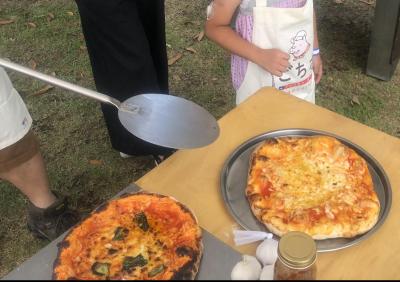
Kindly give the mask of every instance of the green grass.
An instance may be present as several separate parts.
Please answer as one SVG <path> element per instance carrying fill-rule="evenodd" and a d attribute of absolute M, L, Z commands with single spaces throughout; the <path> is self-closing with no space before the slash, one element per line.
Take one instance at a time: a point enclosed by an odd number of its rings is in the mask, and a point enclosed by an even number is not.
<path fill-rule="evenodd" d="M 153 167 L 152 158 L 145 156 L 124 160 L 111 148 L 98 103 L 71 93 L 56 89 L 40 96 L 30 96 L 44 86 L 42 83 L 11 72 L 12 80 L 26 102 L 34 120 L 34 130 L 39 138 L 53 189 L 70 196 L 71 204 L 81 212 L 87 212 L 125 187 L 132 181 L 143 175 Z M 369 42 L 369 33 L 374 12 L 373 7 L 356 0 L 348 0 L 341 4 L 326 0 L 317 1 L 321 50 L 325 65 L 325 75 L 317 91 L 317 104 L 395 136 L 400 137 L 400 75 L 398 71 L 390 83 L 379 81 L 364 74 Z M 0 57 L 6 57 L 18 63 L 29 66 L 33 59 L 37 64 L 37 69 L 47 73 L 55 72 L 58 77 L 89 88 L 94 88 L 91 71 L 80 26 L 79 18 L 74 2 L 69 0 L 0 0 L 0 19 L 14 19 L 14 23 L 0 27 Z M 199 42 L 192 38 L 202 30 L 207 0 L 167 0 L 167 36 L 169 57 L 181 52 L 184 56 L 170 68 L 170 84 L 172 93 L 189 99 L 203 106 L 219 118 L 234 107 L 234 95 L 229 76 L 229 54 L 206 39 Z M 45 245 L 42 241 L 34 239 L 25 227 L 26 223 L 25 215 L 26 199 L 12 186 L 0 181 L 0 277 L 6 274 Z M 91 165 L 89 160 L 102 160 L 102 165 Z M 186 46 L 194 48 L 196 53 L 185 51 Z M 35 22 L 36 28 L 29 27 L 28 22 Z M 54 19 L 49 21 L 48 13 L 54 14 Z M 360 104 L 352 102 L 356 96 Z"/>
<path fill-rule="evenodd" d="M 325 65 L 325 75 L 317 91 L 317 104 L 323 106 L 360 122 L 398 137 L 400 136 L 400 76 L 398 70 L 391 82 L 382 82 L 364 74 L 368 54 L 369 38 L 374 12 L 373 6 L 367 5 L 359 1 L 347 1 L 343 4 L 337 4 L 333 1 L 321 1 L 317 8 L 321 49 Z M 360 104 L 352 101 L 356 96 Z"/>

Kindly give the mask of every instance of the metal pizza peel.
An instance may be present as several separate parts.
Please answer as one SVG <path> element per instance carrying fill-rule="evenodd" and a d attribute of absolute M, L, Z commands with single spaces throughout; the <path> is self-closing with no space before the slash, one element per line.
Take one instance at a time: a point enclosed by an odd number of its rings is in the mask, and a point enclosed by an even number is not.
<path fill-rule="evenodd" d="M 33 70 L 0 58 L 0 66 L 29 76 L 43 81 L 50 84 L 99 101 L 105 103 L 115 106 L 118 110 L 118 116 L 123 126 L 131 133 L 141 139 L 156 145 L 177 149 L 188 149 L 201 147 L 211 144 L 219 135 L 219 127 L 217 121 L 210 113 L 200 106 L 195 103 L 180 97 L 162 94 L 142 94 L 134 96 L 122 102 L 116 99 L 106 95 L 56 78 Z"/>

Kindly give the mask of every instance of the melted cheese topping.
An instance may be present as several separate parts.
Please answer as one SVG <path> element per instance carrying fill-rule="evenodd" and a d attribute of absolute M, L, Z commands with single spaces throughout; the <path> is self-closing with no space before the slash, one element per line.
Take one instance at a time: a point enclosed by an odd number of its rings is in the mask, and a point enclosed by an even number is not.
<path fill-rule="evenodd" d="M 323 136 L 301 138 L 281 138 L 274 142 L 268 141 L 257 149 L 253 157 L 246 193 L 257 217 L 266 224 L 272 224 L 283 232 L 294 230 L 303 231 L 318 237 L 321 230 L 329 226 L 338 226 L 341 231 L 334 227 L 322 231 L 326 233 L 341 232 L 346 229 L 365 229 L 365 221 L 375 222 L 379 213 L 379 204 L 365 160 L 358 156 L 355 151 L 347 147 L 334 138 Z M 367 225 L 372 227 L 372 223 Z"/>
<path fill-rule="evenodd" d="M 154 196 L 145 194 L 131 196 L 111 202 L 104 211 L 94 214 L 73 230 L 66 239 L 70 246 L 60 251 L 60 265 L 55 268 L 56 279 L 63 279 L 74 278 L 81 279 L 116 279 L 141 280 L 145 279 L 160 280 L 171 279 L 180 268 L 189 262 L 196 263 L 201 251 L 200 247 L 201 231 L 193 215 L 170 198 Z M 96 272 L 96 265 L 105 265 L 107 274 Z M 135 215 L 142 214 L 142 221 L 138 221 Z M 146 225 L 141 225 L 144 221 Z"/>

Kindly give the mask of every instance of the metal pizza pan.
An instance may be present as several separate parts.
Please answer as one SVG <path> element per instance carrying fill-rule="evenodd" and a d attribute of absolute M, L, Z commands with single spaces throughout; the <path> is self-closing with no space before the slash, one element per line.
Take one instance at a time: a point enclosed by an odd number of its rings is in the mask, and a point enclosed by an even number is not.
<path fill-rule="evenodd" d="M 222 169 L 220 182 L 222 195 L 227 208 L 232 216 L 240 226 L 246 230 L 257 231 L 264 231 L 268 232 L 268 229 L 255 218 L 245 195 L 245 190 L 249 165 L 250 155 L 259 144 L 267 139 L 272 138 L 294 136 L 305 136 L 326 135 L 336 138 L 349 147 L 356 151 L 362 157 L 366 160 L 381 207 L 378 221 L 372 229 L 361 235 L 351 238 L 340 238 L 321 240 L 316 240 L 318 252 L 326 252 L 340 250 L 355 245 L 368 238 L 382 226 L 390 211 L 392 200 L 392 194 L 390 182 L 384 170 L 377 160 L 365 150 L 356 144 L 342 137 L 328 132 L 309 129 L 291 128 L 267 132 L 252 138 L 241 145 L 228 157 Z M 274 240 L 278 240 L 278 236 L 274 236 Z"/>

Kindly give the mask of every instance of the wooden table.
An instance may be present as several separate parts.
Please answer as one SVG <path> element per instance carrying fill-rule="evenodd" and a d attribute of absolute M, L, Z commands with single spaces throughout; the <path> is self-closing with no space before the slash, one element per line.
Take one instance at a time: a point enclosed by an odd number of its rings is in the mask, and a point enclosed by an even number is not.
<path fill-rule="evenodd" d="M 237 227 L 235 222 L 226 209 L 220 190 L 220 173 L 225 161 L 238 146 L 250 138 L 268 131 L 286 128 L 305 128 L 328 131 L 343 137 L 359 145 L 372 154 L 385 170 L 391 182 L 393 195 L 392 207 L 389 215 L 382 227 L 368 239 L 355 246 L 339 251 L 320 254 L 318 260 L 318 279 L 400 279 L 399 263 L 400 259 L 400 195 L 398 190 L 400 183 L 400 140 L 320 107 L 290 96 L 271 88 L 264 88 L 219 120 L 221 134 L 218 140 L 209 146 L 200 149 L 179 151 L 172 156 L 158 167 L 139 179 L 136 183 L 144 189 L 173 196 L 193 209 L 202 227 L 217 237 L 242 253 L 255 254 L 255 244 L 238 248 L 234 246 L 232 239 L 232 228 Z"/>
<path fill-rule="evenodd" d="M 383 80 L 390 80 L 396 69 L 396 67 L 400 58 L 400 0 L 376 0 L 375 17 L 371 35 L 370 46 L 366 72 L 370 75 Z"/>

